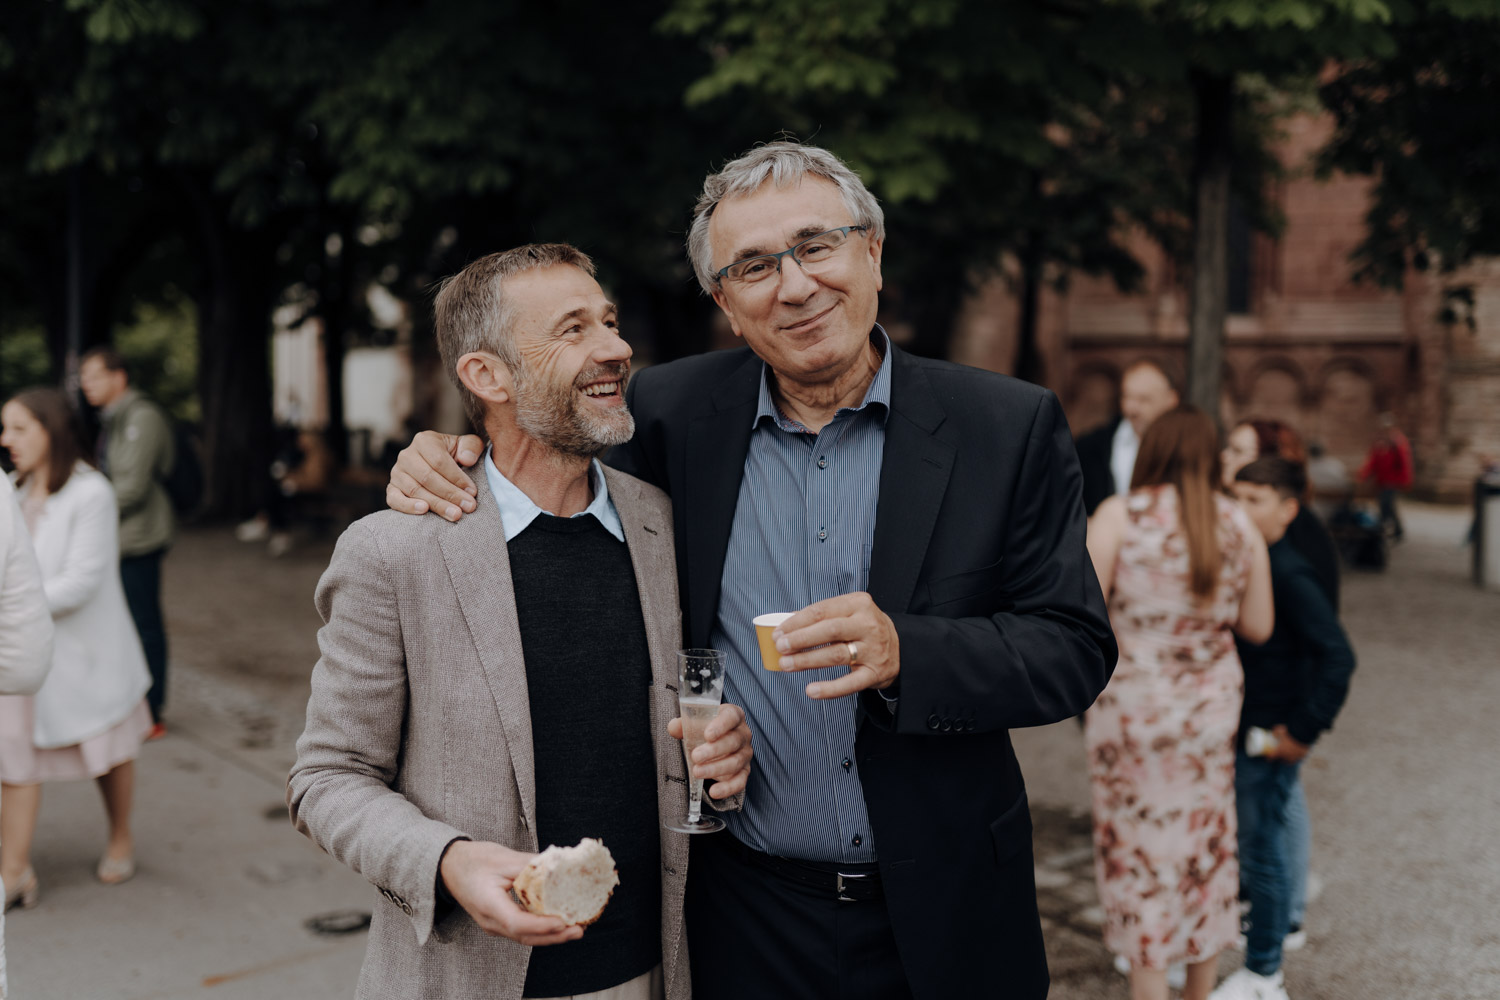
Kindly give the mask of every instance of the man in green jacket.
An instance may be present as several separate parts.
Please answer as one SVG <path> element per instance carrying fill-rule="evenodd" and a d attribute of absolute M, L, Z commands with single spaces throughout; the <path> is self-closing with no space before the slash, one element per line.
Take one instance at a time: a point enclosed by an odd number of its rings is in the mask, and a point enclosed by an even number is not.
<path fill-rule="evenodd" d="M 170 420 L 158 406 L 130 387 L 123 358 L 111 347 L 96 347 L 85 353 L 80 366 L 80 385 L 85 398 L 100 411 L 99 465 L 113 484 L 120 514 L 121 575 L 127 601 L 145 652 L 153 682 L 147 697 L 154 724 L 150 739 L 165 734 L 161 713 L 165 698 L 167 652 L 165 631 L 160 603 L 160 563 L 172 539 L 174 524 L 172 503 L 163 483 L 173 469 L 176 456 Z"/>

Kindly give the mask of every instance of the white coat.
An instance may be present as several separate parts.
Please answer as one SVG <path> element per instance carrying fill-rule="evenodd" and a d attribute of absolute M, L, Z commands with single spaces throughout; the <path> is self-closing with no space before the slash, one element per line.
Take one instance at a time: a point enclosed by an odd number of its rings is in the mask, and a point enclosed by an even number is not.
<path fill-rule="evenodd" d="M 53 668 L 35 697 L 34 745 L 43 749 L 74 745 L 98 735 L 126 719 L 152 684 L 144 653 L 127 606 L 119 571 L 118 512 L 113 490 L 104 475 L 80 462 L 62 489 L 47 498 L 35 528 L 33 543 L 42 574 L 44 594 L 55 626 Z"/>
<path fill-rule="evenodd" d="M 8 479 L 0 475 L 0 695 L 33 694 L 42 684 L 52 660 L 54 627 L 45 602 L 39 569 L 27 529 Z"/>

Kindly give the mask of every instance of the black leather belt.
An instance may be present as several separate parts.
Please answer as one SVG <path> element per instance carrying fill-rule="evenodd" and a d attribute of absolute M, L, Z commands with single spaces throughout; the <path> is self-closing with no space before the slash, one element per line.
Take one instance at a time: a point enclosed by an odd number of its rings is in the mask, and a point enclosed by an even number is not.
<path fill-rule="evenodd" d="M 881 878 L 877 865 L 873 863 L 848 864 L 818 863 L 773 856 L 749 847 L 732 836 L 722 835 L 714 839 L 733 853 L 741 860 L 789 881 L 814 889 L 836 900 L 853 902 L 881 900 L 884 896 Z"/>

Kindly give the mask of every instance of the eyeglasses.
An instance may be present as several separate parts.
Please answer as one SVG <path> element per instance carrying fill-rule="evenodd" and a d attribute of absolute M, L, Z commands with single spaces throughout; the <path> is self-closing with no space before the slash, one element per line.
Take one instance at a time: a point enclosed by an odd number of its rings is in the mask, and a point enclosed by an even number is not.
<path fill-rule="evenodd" d="M 783 258 L 789 255 L 806 271 L 815 272 L 835 259 L 839 252 L 847 243 L 851 233 L 868 231 L 870 226 L 841 226 L 814 235 L 778 253 L 755 256 L 739 260 L 716 272 L 715 279 L 720 282 L 727 279 L 738 284 L 753 284 L 780 273 Z"/>

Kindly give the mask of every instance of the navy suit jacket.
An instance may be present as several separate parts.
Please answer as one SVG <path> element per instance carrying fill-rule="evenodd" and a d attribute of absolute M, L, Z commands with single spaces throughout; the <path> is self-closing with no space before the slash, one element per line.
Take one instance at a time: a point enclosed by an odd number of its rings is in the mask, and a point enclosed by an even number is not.
<path fill-rule="evenodd" d="M 862 692 L 855 749 L 900 959 L 916 998 L 948 998 L 1003 982 L 1006 997 L 1044 998 L 1048 979 L 1035 897 L 1030 818 L 1024 786 L 1007 730 L 1056 722 L 1083 713 L 1108 681 L 1118 653 L 1087 550 L 1078 461 L 1061 407 L 1051 391 L 993 373 L 916 357 L 893 347 L 892 387 L 868 586 L 875 603 L 894 620 L 902 660 L 894 715 L 875 691 Z M 672 498 L 686 642 L 707 646 L 757 402 L 762 361 L 744 348 L 701 355 L 647 369 L 631 380 L 626 394 L 638 428 L 632 441 L 610 453 L 614 466 L 664 489 Z"/>

